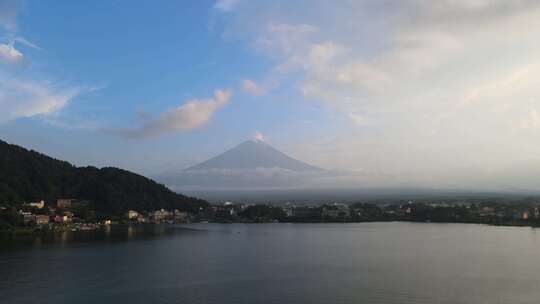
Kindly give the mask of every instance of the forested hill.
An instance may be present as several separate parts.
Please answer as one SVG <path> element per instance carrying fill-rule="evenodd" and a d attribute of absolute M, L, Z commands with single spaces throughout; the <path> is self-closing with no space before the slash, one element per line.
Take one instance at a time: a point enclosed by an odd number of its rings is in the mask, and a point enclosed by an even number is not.
<path fill-rule="evenodd" d="M 194 211 L 209 204 L 205 201 L 174 193 L 166 187 L 140 175 L 125 170 L 114 168 L 76 167 L 67 162 L 54 159 L 38 152 L 28 150 L 18 146 L 9 144 L 0 140 L 0 204 L 17 204 L 25 201 L 44 200 L 49 203 L 55 202 L 57 198 L 78 198 L 92 201 L 96 211 L 113 214 L 120 214 L 130 209 L 136 210 L 177 209 L 185 211 Z"/>

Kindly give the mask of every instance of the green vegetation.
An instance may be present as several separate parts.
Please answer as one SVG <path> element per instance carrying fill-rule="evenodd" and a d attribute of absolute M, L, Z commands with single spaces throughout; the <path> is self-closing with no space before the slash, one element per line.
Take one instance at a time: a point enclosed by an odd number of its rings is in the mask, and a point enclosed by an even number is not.
<path fill-rule="evenodd" d="M 281 208 L 267 205 L 252 205 L 254 206 L 249 206 L 245 209 L 240 212 L 239 216 L 246 218 L 252 219 L 259 222 L 267 222 L 275 220 L 281 221 L 285 219 L 286 215 L 285 211 Z"/>
<path fill-rule="evenodd" d="M 177 209 L 183 211 L 194 212 L 209 205 L 206 201 L 177 194 L 162 185 L 142 176 L 125 170 L 114 168 L 76 167 L 67 162 L 54 159 L 40 153 L 0 141 L 0 205 L 11 206 L 30 201 L 44 200 L 50 204 L 54 202 L 59 198 L 77 198 L 91 201 L 96 212 L 117 215 L 121 215 L 130 209 L 139 211 L 163 209 Z"/>

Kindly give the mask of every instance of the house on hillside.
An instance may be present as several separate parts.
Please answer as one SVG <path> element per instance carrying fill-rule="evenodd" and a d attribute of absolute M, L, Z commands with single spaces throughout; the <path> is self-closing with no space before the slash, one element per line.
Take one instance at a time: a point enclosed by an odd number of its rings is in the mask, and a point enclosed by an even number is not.
<path fill-rule="evenodd" d="M 71 223 L 73 219 L 74 216 L 73 213 L 69 212 L 64 212 L 64 214 L 62 215 L 55 215 L 54 220 L 54 222 L 59 223 Z"/>
<path fill-rule="evenodd" d="M 153 212 L 150 212 L 149 215 L 151 222 L 156 223 L 162 223 L 166 221 L 171 215 L 169 212 L 163 209 L 159 210 L 157 210 Z"/>
<path fill-rule="evenodd" d="M 29 212 L 21 212 L 22 216 L 24 225 L 28 225 L 34 223 L 35 223 L 35 215 Z"/>
<path fill-rule="evenodd" d="M 50 219 L 48 215 L 36 215 L 35 218 L 35 223 L 38 225 L 47 225 L 49 223 Z"/>
<path fill-rule="evenodd" d="M 42 199 L 41 201 L 25 203 L 23 205 L 27 207 L 31 207 L 35 208 L 40 209 L 44 208 L 45 204 L 45 203 Z"/>
<path fill-rule="evenodd" d="M 139 217 L 139 213 L 138 212 L 133 210 L 129 210 L 126 215 L 126 216 L 129 220 L 133 220 L 138 218 Z"/>

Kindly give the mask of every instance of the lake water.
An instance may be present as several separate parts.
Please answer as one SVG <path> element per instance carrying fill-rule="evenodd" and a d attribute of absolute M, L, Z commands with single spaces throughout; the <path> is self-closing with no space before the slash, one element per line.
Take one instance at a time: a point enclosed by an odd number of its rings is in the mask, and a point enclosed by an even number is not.
<path fill-rule="evenodd" d="M 149 231 L 125 227 L 101 233 L 59 235 L 55 239 L 0 241 L 0 303 L 374 303 L 540 303 L 540 230 L 520 227 L 498 227 L 462 224 L 393 223 L 361 223 L 356 224 L 195 224 Z"/>

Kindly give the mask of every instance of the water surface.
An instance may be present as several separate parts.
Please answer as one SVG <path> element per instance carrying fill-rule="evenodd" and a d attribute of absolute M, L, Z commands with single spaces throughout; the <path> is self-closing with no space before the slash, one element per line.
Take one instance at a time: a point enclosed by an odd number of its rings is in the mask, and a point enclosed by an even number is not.
<path fill-rule="evenodd" d="M 119 231 L 79 235 L 65 235 L 50 239 L 3 240 L 0 245 L 0 303 L 329 303 L 539 303 L 540 293 L 540 230 L 521 227 L 498 227 L 460 224 L 387 223 L 348 224 L 197 224 L 165 228 L 154 228 L 150 231 L 124 227 Z"/>

